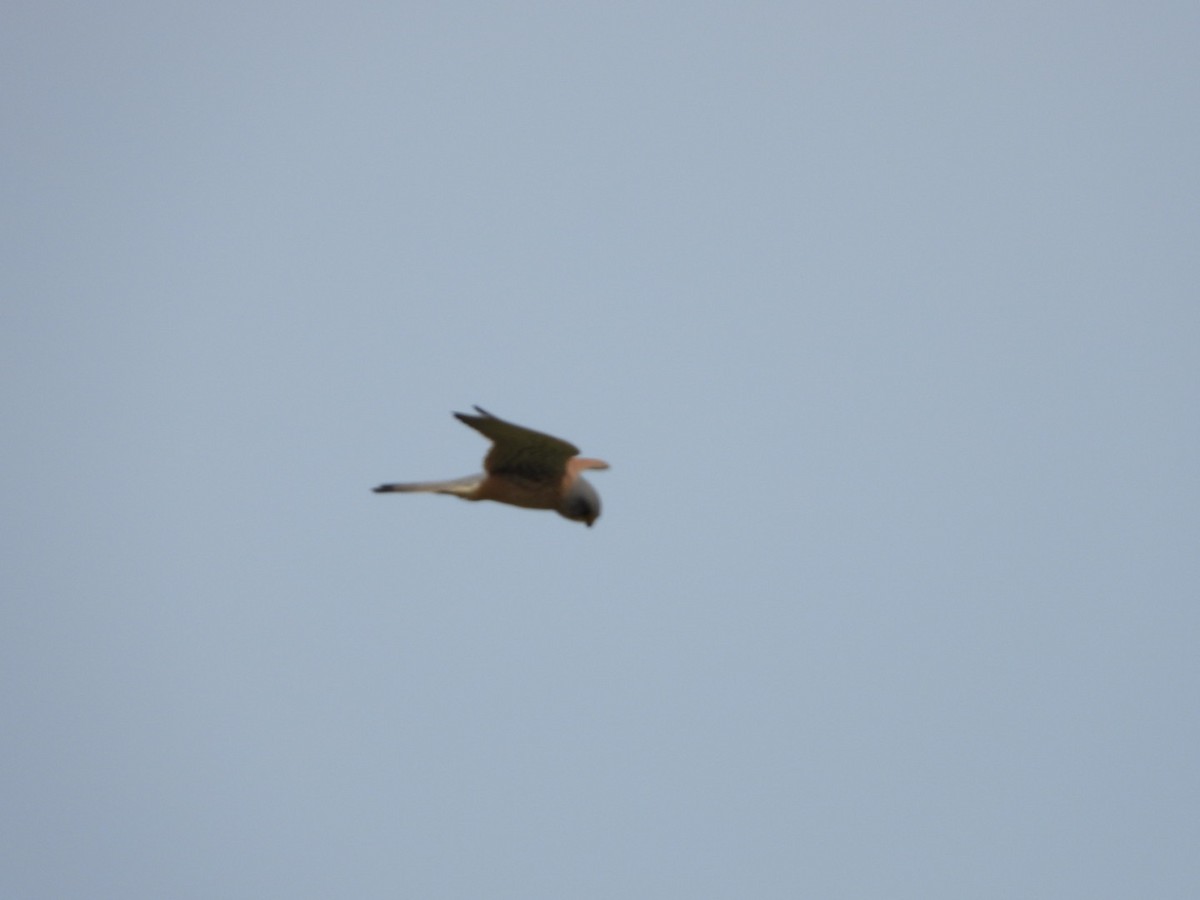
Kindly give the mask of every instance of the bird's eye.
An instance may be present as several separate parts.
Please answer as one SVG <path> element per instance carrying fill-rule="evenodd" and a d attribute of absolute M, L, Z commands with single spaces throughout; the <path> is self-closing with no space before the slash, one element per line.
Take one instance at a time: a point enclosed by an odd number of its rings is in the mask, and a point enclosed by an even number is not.
<path fill-rule="evenodd" d="M 595 511 L 590 503 L 584 498 L 575 498 L 570 505 L 569 511 L 572 518 L 580 520 L 585 520 L 595 515 Z"/>

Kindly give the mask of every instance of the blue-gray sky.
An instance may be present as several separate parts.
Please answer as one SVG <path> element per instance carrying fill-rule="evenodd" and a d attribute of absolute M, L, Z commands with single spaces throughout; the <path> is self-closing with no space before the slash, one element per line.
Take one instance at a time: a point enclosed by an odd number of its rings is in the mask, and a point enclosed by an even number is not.
<path fill-rule="evenodd" d="M 1200 897 L 1200 477 L 1200 177 L 1200 9 L 1193 3 L 1020 3 L 17 3 L 0 14 L 3 126 L 3 603 L 0 607 L 0 896 L 24 898 L 1014 898 Z M 371 495 L 376 483 L 476 472 L 486 444 L 449 415 L 473 404 L 569 439 L 614 467 L 593 476 L 606 510 L 593 530 L 547 514 L 439 497 Z"/>

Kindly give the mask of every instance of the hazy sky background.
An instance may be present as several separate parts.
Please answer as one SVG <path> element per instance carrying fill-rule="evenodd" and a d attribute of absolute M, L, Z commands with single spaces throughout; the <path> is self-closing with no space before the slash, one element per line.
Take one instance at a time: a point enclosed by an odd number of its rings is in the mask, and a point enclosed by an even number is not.
<path fill-rule="evenodd" d="M 0 633 L 0 896 L 15 898 L 937 898 L 1187 898 L 1200 897 L 1200 66 L 1195 2 L 815 3 L 52 3 L 10 2 L 1 14 L 3 521 Z M 449 416 L 474 404 L 573 441 L 613 467 L 592 477 L 606 508 L 593 530 L 548 514 L 440 497 L 372 495 L 372 485 L 476 472 L 487 444 Z"/>

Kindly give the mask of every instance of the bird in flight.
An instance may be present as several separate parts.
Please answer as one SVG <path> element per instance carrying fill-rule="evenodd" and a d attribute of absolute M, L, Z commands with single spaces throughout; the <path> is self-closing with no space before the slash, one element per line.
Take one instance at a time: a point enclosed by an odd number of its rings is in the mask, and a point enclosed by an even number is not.
<path fill-rule="evenodd" d="M 490 500 L 526 508 L 554 510 L 569 520 L 583 522 L 590 528 L 601 513 L 600 499 L 594 488 L 580 476 L 585 469 L 609 469 L 609 464 L 601 460 L 578 457 L 579 449 L 566 441 L 503 420 L 476 406 L 477 415 L 455 413 L 456 418 L 478 431 L 493 443 L 484 460 L 485 472 L 448 481 L 384 484 L 373 489 L 375 493 L 398 492 L 425 492 L 449 494 L 471 501 Z"/>

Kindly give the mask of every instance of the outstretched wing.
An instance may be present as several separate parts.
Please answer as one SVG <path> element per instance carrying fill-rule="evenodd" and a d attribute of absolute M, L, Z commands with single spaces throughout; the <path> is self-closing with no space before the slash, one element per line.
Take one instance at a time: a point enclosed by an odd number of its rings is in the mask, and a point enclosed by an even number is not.
<path fill-rule="evenodd" d="M 568 460 L 580 452 L 574 445 L 560 439 L 502 420 L 476 406 L 479 416 L 455 413 L 458 419 L 481 433 L 494 443 L 484 462 L 485 471 L 495 475 L 512 475 L 525 479 L 544 482 L 557 482 L 564 477 Z"/>

